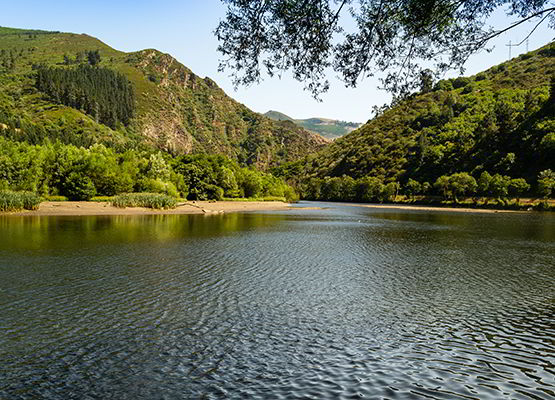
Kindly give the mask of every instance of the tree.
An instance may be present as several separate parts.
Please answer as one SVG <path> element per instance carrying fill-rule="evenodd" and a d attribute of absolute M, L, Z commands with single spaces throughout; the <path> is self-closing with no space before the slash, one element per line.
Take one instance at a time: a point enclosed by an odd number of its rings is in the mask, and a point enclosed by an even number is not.
<path fill-rule="evenodd" d="M 540 195 L 547 199 L 551 196 L 552 192 L 555 187 L 555 174 L 552 170 L 549 169 L 539 172 L 538 181 L 538 191 Z"/>
<path fill-rule="evenodd" d="M 96 64 L 100 63 L 101 59 L 99 52 L 99 50 L 96 50 L 92 51 L 92 50 L 87 52 L 87 58 L 90 65 L 93 66 L 98 65 Z"/>
<path fill-rule="evenodd" d="M 411 198 L 421 193 L 422 189 L 422 185 L 417 181 L 410 178 L 405 186 L 405 191 L 409 196 Z"/>
<path fill-rule="evenodd" d="M 69 200 L 85 201 L 89 200 L 96 195 L 96 189 L 91 179 L 87 176 L 81 173 L 76 172 L 72 172 L 66 179 L 63 188 L 62 194 L 68 197 Z"/>
<path fill-rule="evenodd" d="M 492 177 L 487 171 L 483 171 L 479 178 L 477 183 L 478 185 L 478 193 L 483 196 L 489 196 L 490 192 L 489 193 L 489 188 L 491 183 Z"/>
<path fill-rule="evenodd" d="M 508 196 L 508 190 L 511 178 L 507 176 L 503 176 L 499 174 L 495 174 L 492 178 L 490 182 L 489 189 L 491 194 L 501 200 Z"/>
<path fill-rule="evenodd" d="M 523 195 L 522 194 L 526 192 L 530 189 L 530 185 L 527 183 L 525 179 L 521 178 L 517 178 L 515 179 L 511 179 L 509 183 L 509 193 L 517 198 L 517 203 L 521 202 L 520 201 L 520 197 Z"/>
<path fill-rule="evenodd" d="M 475 193 L 478 186 L 476 180 L 471 176 L 467 173 L 463 172 L 452 174 L 449 178 L 449 183 L 448 183 L 450 190 L 453 195 L 455 202 L 457 202 L 457 196 L 471 195 Z"/>
<path fill-rule="evenodd" d="M 380 196 L 384 189 L 384 186 L 380 179 L 375 177 L 366 177 L 358 180 L 356 189 L 358 201 L 366 202 L 381 201 Z"/>
<path fill-rule="evenodd" d="M 434 188 L 435 187 L 437 191 L 441 192 L 444 198 L 447 199 L 449 195 L 450 192 L 449 177 L 445 175 L 438 177 L 434 184 Z"/>
<path fill-rule="evenodd" d="M 555 5 L 553 0 L 524 1 L 520 0 L 405 0 L 395 1 L 373 0 L 264 0 L 221 0 L 228 6 L 226 16 L 216 28 L 215 34 L 220 43 L 218 49 L 223 57 L 220 64 L 221 69 L 232 68 L 235 85 L 247 85 L 260 81 L 262 68 L 270 77 L 290 70 L 295 79 L 306 83 L 306 88 L 316 96 L 330 88 L 326 77 L 326 69 L 333 68 L 348 86 L 355 86 L 362 77 L 380 74 L 383 87 L 396 94 L 402 94 L 418 88 L 420 75 L 425 69 L 422 65 L 433 60 L 437 75 L 451 69 L 461 70 L 469 57 L 487 46 L 490 40 L 527 21 L 535 21 L 538 25 L 549 18 L 554 22 Z M 485 21 L 499 8 L 505 9 L 508 16 L 514 17 L 517 21 L 497 31 L 485 25 Z M 355 27 L 349 31 L 340 25 Z"/>

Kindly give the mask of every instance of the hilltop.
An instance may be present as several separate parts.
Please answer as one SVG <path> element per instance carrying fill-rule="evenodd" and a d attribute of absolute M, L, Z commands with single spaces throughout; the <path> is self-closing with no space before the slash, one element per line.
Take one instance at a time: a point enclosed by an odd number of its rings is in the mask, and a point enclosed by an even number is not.
<path fill-rule="evenodd" d="M 265 113 L 264 115 L 269 118 L 276 121 L 290 121 L 307 130 L 318 134 L 328 139 L 335 139 L 344 135 L 354 130 L 362 125 L 361 123 L 349 122 L 323 118 L 294 119 L 280 112 L 271 110 Z"/>
<path fill-rule="evenodd" d="M 494 176 L 503 188 L 496 190 L 483 189 L 483 193 L 506 193 L 508 182 L 515 178 L 524 179 L 537 191 L 538 175 L 548 169 L 555 170 L 555 88 L 553 79 L 555 75 L 555 43 L 523 55 L 473 76 L 439 81 L 427 90 L 413 95 L 401 102 L 393 105 L 358 129 L 338 139 L 318 153 L 306 157 L 304 161 L 285 166 L 276 171 L 292 181 L 299 181 L 305 189 L 305 198 L 343 198 L 339 192 L 347 193 L 340 178 L 345 177 L 344 181 L 374 179 L 384 185 L 391 182 L 393 191 L 412 191 L 407 185 L 431 192 L 439 177 L 462 173 L 470 175 L 470 183 Z M 453 178 L 451 186 L 436 185 L 435 194 L 453 192 L 458 184 Z M 336 186 L 324 189 L 337 192 L 334 196 L 315 195 L 327 182 Z M 344 198 L 357 196 L 345 194 Z"/>
<path fill-rule="evenodd" d="M 0 123 L 0 127 L 12 127 L 24 141 L 41 142 L 46 138 L 83 146 L 99 143 L 120 149 L 147 146 L 161 149 L 174 154 L 206 153 L 224 155 L 244 165 L 254 165 L 261 169 L 297 159 L 326 145 L 325 139 L 287 122 L 276 122 L 252 111 L 231 98 L 210 78 L 201 78 L 170 55 L 151 49 L 128 53 L 116 50 L 89 35 L 8 28 L 0 28 Z M 81 67 L 92 62 L 106 82 L 104 92 L 92 84 L 90 89 L 78 87 L 92 72 Z M 129 83 L 134 93 L 116 93 L 113 83 L 120 79 L 109 71 L 123 76 Z M 36 80 L 36 69 L 48 70 L 43 76 L 57 80 L 57 84 L 47 83 L 38 88 Z M 75 83 L 60 87 L 67 78 L 67 70 L 76 71 Z M 127 110 L 111 110 L 123 101 L 130 103 Z M 103 99 L 113 98 L 113 104 L 107 104 Z M 127 86 L 123 82 L 118 88 Z"/>

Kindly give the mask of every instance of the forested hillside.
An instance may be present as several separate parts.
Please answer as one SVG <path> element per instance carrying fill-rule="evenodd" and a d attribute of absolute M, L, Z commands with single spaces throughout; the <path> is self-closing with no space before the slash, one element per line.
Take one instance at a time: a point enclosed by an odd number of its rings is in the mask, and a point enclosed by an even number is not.
<path fill-rule="evenodd" d="M 140 146 L 154 147 L 175 154 L 204 153 L 225 155 L 243 165 L 252 165 L 262 169 L 299 158 L 325 145 L 324 139 L 291 124 L 274 122 L 229 98 L 210 78 L 200 78 L 169 55 L 153 50 L 145 50 L 134 53 L 120 52 L 89 36 L 66 33 L 21 30 L 10 28 L 0 28 L 0 126 L 0 133 L 14 140 L 42 143 L 46 138 L 80 146 L 89 146 L 97 142 L 118 149 L 136 148 Z"/>
<path fill-rule="evenodd" d="M 124 54 L 87 35 L 6 28 L 0 28 L 0 191 L 28 191 L 45 197 L 60 196 L 76 200 L 86 200 L 96 195 L 111 196 L 128 192 L 147 192 L 191 199 L 214 199 L 248 197 L 295 198 L 294 191 L 281 180 L 263 171 L 284 161 L 298 159 L 326 144 L 326 140 L 289 122 L 275 122 L 250 110 L 229 97 L 209 78 L 200 78 L 169 55 L 152 50 Z"/>
<path fill-rule="evenodd" d="M 460 194 L 506 195 L 511 179 L 524 179 L 534 193 L 545 192 L 540 186 L 540 173 L 551 176 L 549 170 L 555 170 L 555 45 L 549 45 L 541 49 L 526 54 L 474 76 L 440 81 L 433 85 L 424 85 L 424 90 L 393 106 L 357 130 L 333 142 L 330 146 L 300 162 L 281 167 L 276 172 L 304 185 L 305 197 L 325 199 L 378 199 L 371 195 L 363 195 L 367 178 L 384 186 L 391 183 L 390 192 L 421 193 L 432 193 L 449 195 Z M 503 187 L 494 190 L 486 184 L 478 185 L 480 179 L 488 182 L 488 176 L 495 179 Z M 350 187 L 355 185 L 354 179 L 361 180 L 358 194 Z M 456 188 L 461 185 L 465 187 L 461 192 Z M 463 178 L 456 174 L 464 173 Z"/>

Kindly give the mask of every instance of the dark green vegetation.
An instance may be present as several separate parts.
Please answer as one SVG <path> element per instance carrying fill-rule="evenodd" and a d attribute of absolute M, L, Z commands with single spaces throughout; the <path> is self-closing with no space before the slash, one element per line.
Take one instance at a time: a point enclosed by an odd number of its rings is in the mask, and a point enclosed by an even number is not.
<path fill-rule="evenodd" d="M 0 211 L 18 211 L 23 209 L 30 210 L 36 210 L 38 207 L 41 201 L 40 197 L 33 193 L 27 192 L 16 192 L 1 190 L 0 193 Z"/>
<path fill-rule="evenodd" d="M 555 45 L 550 45 L 519 57 L 474 76 L 440 81 L 426 91 L 419 93 L 388 109 L 356 131 L 336 140 L 325 149 L 298 162 L 285 165 L 275 169 L 275 173 L 284 176 L 303 190 L 303 197 L 310 199 L 376 201 L 384 201 L 394 193 L 403 193 L 410 197 L 418 195 L 434 195 L 456 200 L 469 196 L 516 197 L 529 195 L 547 197 L 551 195 L 555 184 L 555 135 Z M 382 186 L 391 188 L 383 194 Z"/>
<path fill-rule="evenodd" d="M 25 190 L 45 196 L 64 196 L 72 200 L 88 200 L 96 196 L 110 196 L 131 192 L 151 192 L 192 199 L 212 199 L 275 196 L 291 199 L 296 197 L 294 191 L 281 180 L 261 171 L 287 160 L 294 160 L 326 144 L 326 140 L 288 122 L 275 122 L 230 99 L 210 78 L 201 79 L 170 56 L 154 50 L 146 50 L 130 54 L 117 51 L 86 35 L 0 28 L 0 189 Z"/>
<path fill-rule="evenodd" d="M 267 111 L 264 115 L 269 118 L 276 121 L 290 121 L 307 130 L 318 134 L 328 139 L 334 139 L 342 136 L 361 126 L 363 124 L 322 118 L 296 119 L 296 120 L 282 113 L 275 111 Z"/>
<path fill-rule="evenodd" d="M 134 192 L 159 193 L 174 197 L 181 197 L 196 200 L 221 199 L 225 196 L 230 198 L 276 196 L 295 199 L 295 192 L 280 179 L 252 168 L 242 167 L 235 161 L 220 155 L 185 155 L 174 157 L 166 153 L 143 150 L 128 150 L 124 152 L 118 152 L 101 144 L 96 144 L 88 148 L 67 145 L 59 142 L 36 145 L 0 138 L 0 189 L 8 189 L 20 191 L 28 191 L 42 195 L 62 195 L 71 200 L 91 200 L 95 195 L 111 196 L 123 193 Z"/>
<path fill-rule="evenodd" d="M 167 195 L 155 193 L 130 193 L 116 196 L 112 201 L 112 205 L 119 208 L 134 207 L 141 207 L 157 209 L 172 209 L 177 206 L 177 202 L 175 198 Z"/>
<path fill-rule="evenodd" d="M 98 143 L 122 151 L 146 147 L 160 149 L 175 155 L 188 154 L 222 154 L 244 165 L 252 165 L 263 170 L 282 162 L 295 160 L 325 145 L 326 140 L 288 122 L 275 122 L 250 110 L 229 97 L 209 78 L 200 78 L 169 55 L 153 50 L 145 50 L 133 53 L 120 52 L 89 36 L 66 33 L 56 33 L 0 28 L 0 125 L 0 134 L 16 140 L 42 144 L 46 138 L 85 147 Z"/>
<path fill-rule="evenodd" d="M 55 68 L 39 66 L 37 70 L 36 83 L 37 89 L 47 94 L 52 101 L 57 104 L 63 104 L 78 110 L 83 110 L 96 121 L 115 129 L 118 123 L 128 126 L 133 116 L 135 105 L 133 88 L 128 79 L 123 75 L 107 68 L 97 68 L 82 64 L 75 68 Z M 96 63 L 94 56 L 90 63 Z M 99 54 L 94 52 L 90 54 Z"/>

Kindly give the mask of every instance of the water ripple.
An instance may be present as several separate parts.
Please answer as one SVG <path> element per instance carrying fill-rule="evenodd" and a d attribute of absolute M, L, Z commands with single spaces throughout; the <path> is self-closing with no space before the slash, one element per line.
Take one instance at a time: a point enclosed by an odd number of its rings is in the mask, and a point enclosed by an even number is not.
<path fill-rule="evenodd" d="M 18 219 L 0 220 L 0 255 L 0 316 L 0 398 L 81 398 L 147 399 L 156 398 L 343 399 L 362 398 L 485 399 L 514 398 L 545 399 L 555 398 L 555 240 L 554 220 L 519 216 L 450 215 L 427 213 L 374 212 L 350 207 L 332 207 L 324 210 L 292 211 L 287 214 L 238 214 L 207 218 L 200 216 L 172 216 L 160 218 L 44 219 L 35 224 Z"/>

